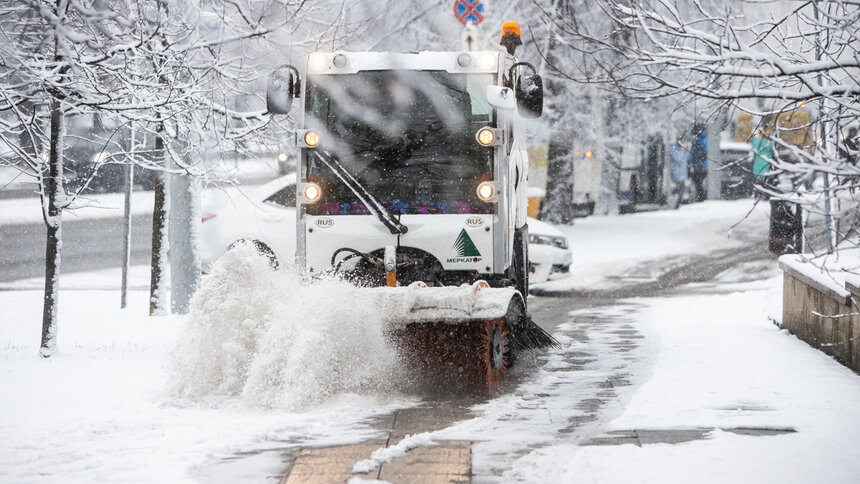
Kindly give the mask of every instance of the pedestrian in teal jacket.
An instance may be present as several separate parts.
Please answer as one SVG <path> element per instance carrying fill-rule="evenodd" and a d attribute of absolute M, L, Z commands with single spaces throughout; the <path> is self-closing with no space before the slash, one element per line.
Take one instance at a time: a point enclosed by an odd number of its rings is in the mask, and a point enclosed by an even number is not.
<path fill-rule="evenodd" d="M 751 143 L 754 153 L 754 157 L 752 169 L 753 173 L 756 177 L 762 177 L 771 171 L 773 158 L 774 146 L 774 142 L 770 139 L 760 130 L 756 134 L 752 139 Z"/>

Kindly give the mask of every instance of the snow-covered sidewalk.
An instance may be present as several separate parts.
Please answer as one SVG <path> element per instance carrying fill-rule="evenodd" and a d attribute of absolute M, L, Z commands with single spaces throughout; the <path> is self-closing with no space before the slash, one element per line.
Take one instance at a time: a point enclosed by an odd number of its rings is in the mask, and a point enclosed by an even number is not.
<path fill-rule="evenodd" d="M 622 301 L 625 323 L 645 337 L 635 377 L 603 411 L 603 417 L 572 434 L 564 431 L 581 412 L 576 403 L 591 397 L 624 360 L 624 352 L 584 366 L 571 365 L 564 359 L 583 350 L 581 341 L 564 336 L 565 348 L 545 355 L 546 364 L 527 374 L 519 387 L 474 409 L 474 417 L 434 436 L 473 440 L 473 468 L 508 470 L 497 482 L 855 482 L 860 472 L 860 406 L 860 377 L 773 325 L 768 318 L 779 313 L 781 282 L 774 259 L 733 268 L 712 282 L 685 286 L 677 296 Z M 218 477 L 226 481 L 275 479 L 287 467 L 275 449 L 291 446 L 357 442 L 374 435 L 366 419 L 415 402 L 396 392 L 356 391 L 329 385 L 302 408 L 266 409 L 223 389 L 193 403 L 175 401 L 164 389 L 178 378 L 169 370 L 189 317 L 147 317 L 147 290 L 132 290 L 129 309 L 119 310 L 118 270 L 61 276 L 59 354 L 46 361 L 38 357 L 42 295 L 37 279 L 8 284 L 0 292 L 0 437 L 0 482 L 187 482 L 214 478 L 212 465 L 238 453 L 265 451 Z M 575 266 L 571 286 L 586 277 L 610 276 L 644 261 L 706 252 L 751 243 L 767 225 L 758 214 L 734 230 L 735 239 L 725 233 L 751 209 L 751 201 L 702 203 L 670 212 L 587 219 L 565 229 L 574 241 Z M 213 318 L 211 330 L 228 335 L 220 343 L 214 332 L 208 346 L 192 345 L 224 360 L 221 382 L 245 382 L 239 362 L 252 348 L 259 364 L 277 369 L 306 368 L 303 386 L 288 386 L 278 372 L 259 373 L 254 390 L 294 402 L 304 396 L 288 392 L 313 391 L 314 370 L 333 378 L 331 369 L 374 355 L 355 346 L 360 340 L 347 331 L 342 352 L 289 352 L 284 335 L 308 347 L 319 344 L 320 330 L 352 308 L 330 287 L 304 296 L 291 315 L 280 311 L 274 324 L 267 308 L 240 318 Z M 680 431 L 700 430 L 704 438 L 676 444 L 658 443 L 591 445 L 595 439 L 620 435 L 616 431 Z M 253 298 L 291 298 L 275 278 L 264 278 Z M 609 331 L 593 336 L 594 348 L 614 345 L 617 335 Z M 132 287 L 145 289 L 148 275 L 143 267 L 132 271 Z M 753 436 L 733 433 L 732 429 L 774 429 L 779 435 Z M 561 325 L 575 331 L 582 309 Z M 246 341 L 240 327 L 252 328 L 258 340 Z M 184 360 L 206 363 L 206 352 L 199 352 Z M 306 356 L 327 360 L 312 365 Z M 279 308 L 277 300 L 259 306 Z M 209 330 L 198 327 L 201 341 Z M 273 343 L 253 347 L 268 337 Z M 211 305 L 215 314 L 226 306 Z"/>
<path fill-rule="evenodd" d="M 860 473 L 860 405 L 860 377 L 829 357 L 772 324 L 769 320 L 781 302 L 781 276 L 775 276 L 765 281 L 741 284 L 726 282 L 709 288 L 718 294 L 696 294 L 702 290 L 671 298 L 637 299 L 636 303 L 646 305 L 637 325 L 658 348 L 648 377 L 636 387 L 621 413 L 600 428 L 601 443 L 612 443 L 614 437 L 618 445 L 591 445 L 589 441 L 566 442 L 536 450 L 516 463 L 511 475 L 529 482 L 647 482 L 651 483 L 798 482 L 854 483 Z M 642 434 L 667 434 L 688 430 L 701 430 L 704 438 L 676 444 L 637 442 L 622 438 L 640 430 Z"/>
<path fill-rule="evenodd" d="M 538 285 L 543 290 L 558 291 L 603 288 L 614 285 L 613 278 L 643 263 L 677 256 L 700 255 L 720 250 L 737 248 L 754 241 L 766 240 L 769 217 L 769 206 L 765 203 L 754 204 L 752 200 L 710 201 L 682 206 L 677 210 L 665 210 L 627 215 L 576 219 L 572 226 L 557 226 L 569 239 L 573 254 L 572 277 Z M 642 275 L 650 278 L 659 276 L 660 267 L 656 267 L 654 273 Z"/>
<path fill-rule="evenodd" d="M 359 441 L 373 435 L 363 420 L 408 404 L 402 397 L 344 392 L 321 397 L 311 408 L 268 410 L 240 400 L 190 404 L 167 395 L 166 388 L 179 377 L 171 372 L 170 365 L 185 319 L 177 316 L 148 317 L 148 291 L 130 291 L 129 307 L 120 310 L 118 290 L 98 290 L 75 285 L 74 279 L 84 282 L 85 276 L 70 278 L 74 289 L 60 292 L 59 354 L 47 359 L 38 358 L 42 293 L 38 290 L 0 291 L 0 402 L 0 482 L 18 483 L 73 482 L 181 482 L 212 481 L 205 467 L 240 452 L 255 452 L 281 448 L 298 439 L 320 445 Z M 244 478 L 253 482 L 283 473 L 284 464 L 278 452 L 267 452 L 247 461 L 246 467 L 231 468 L 232 475 L 217 475 L 225 483 Z M 224 340 L 224 347 L 212 350 L 227 355 L 232 342 Z M 104 275 L 95 274 L 99 280 L 106 281 Z"/>

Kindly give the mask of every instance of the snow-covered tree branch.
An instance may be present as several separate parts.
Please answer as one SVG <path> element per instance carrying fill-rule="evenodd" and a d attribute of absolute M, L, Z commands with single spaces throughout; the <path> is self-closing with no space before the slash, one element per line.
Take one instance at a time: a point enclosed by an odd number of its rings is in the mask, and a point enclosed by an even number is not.
<path fill-rule="evenodd" d="M 769 171 L 759 179 L 759 188 L 770 195 L 802 203 L 812 212 L 825 212 L 824 199 L 834 206 L 828 211 L 841 223 L 832 226 L 840 239 L 856 230 L 860 169 L 857 165 L 856 130 L 851 134 L 860 117 L 860 45 L 857 26 L 860 22 L 860 3 L 846 0 L 783 2 L 771 1 L 719 2 L 707 0 L 603 0 L 593 3 L 611 23 L 609 29 L 563 16 L 552 17 L 552 22 L 570 41 L 565 45 L 573 64 L 555 64 L 556 70 L 570 79 L 623 95 L 627 99 L 647 101 L 668 100 L 678 106 L 693 102 L 714 119 L 726 108 L 747 113 L 756 119 L 747 136 L 760 133 L 775 145 L 775 154 L 767 156 Z M 620 32 L 630 36 L 627 42 L 616 41 Z"/>

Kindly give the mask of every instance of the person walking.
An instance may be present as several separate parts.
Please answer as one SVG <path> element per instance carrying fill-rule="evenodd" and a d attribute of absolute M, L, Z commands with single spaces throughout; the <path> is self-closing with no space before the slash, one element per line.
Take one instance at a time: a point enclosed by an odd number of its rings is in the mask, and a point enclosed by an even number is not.
<path fill-rule="evenodd" d="M 703 202 L 706 198 L 706 191 L 704 185 L 708 172 L 707 143 L 707 134 L 705 125 L 699 123 L 695 123 L 692 130 L 692 139 L 690 153 L 690 177 L 693 183 L 695 192 L 695 202 Z"/>
<path fill-rule="evenodd" d="M 664 196 L 662 192 L 662 188 L 665 153 L 664 143 L 662 137 L 658 134 L 652 134 L 648 136 L 646 148 L 645 162 L 647 189 L 647 201 L 650 203 L 662 203 Z"/>
<path fill-rule="evenodd" d="M 772 170 L 772 165 L 774 154 L 774 141 L 765 133 L 764 128 L 760 128 L 750 142 L 754 153 L 752 169 L 754 177 L 759 184 L 766 187 L 770 185 L 769 177 Z"/>
<path fill-rule="evenodd" d="M 677 209 L 683 197 L 688 176 L 691 155 L 685 144 L 682 137 L 677 136 L 675 142 L 670 145 L 669 153 L 670 157 L 670 176 L 673 183 L 673 187 L 671 191 L 671 201 L 667 202 Z"/>

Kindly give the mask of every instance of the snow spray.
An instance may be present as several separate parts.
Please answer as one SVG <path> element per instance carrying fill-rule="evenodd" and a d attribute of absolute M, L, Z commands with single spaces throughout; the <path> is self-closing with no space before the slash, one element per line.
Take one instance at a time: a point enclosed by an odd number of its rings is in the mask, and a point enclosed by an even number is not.
<path fill-rule="evenodd" d="M 344 393 L 376 392 L 394 388 L 399 369 L 397 353 L 384 334 L 385 318 L 380 309 L 357 288 L 341 280 L 325 278 L 310 283 L 290 268 L 276 270 L 250 245 L 241 245 L 229 251 L 215 264 L 191 303 L 189 314 L 170 363 L 169 395 L 180 402 L 216 405 L 242 399 L 254 405 L 272 408 L 301 409 Z"/>

